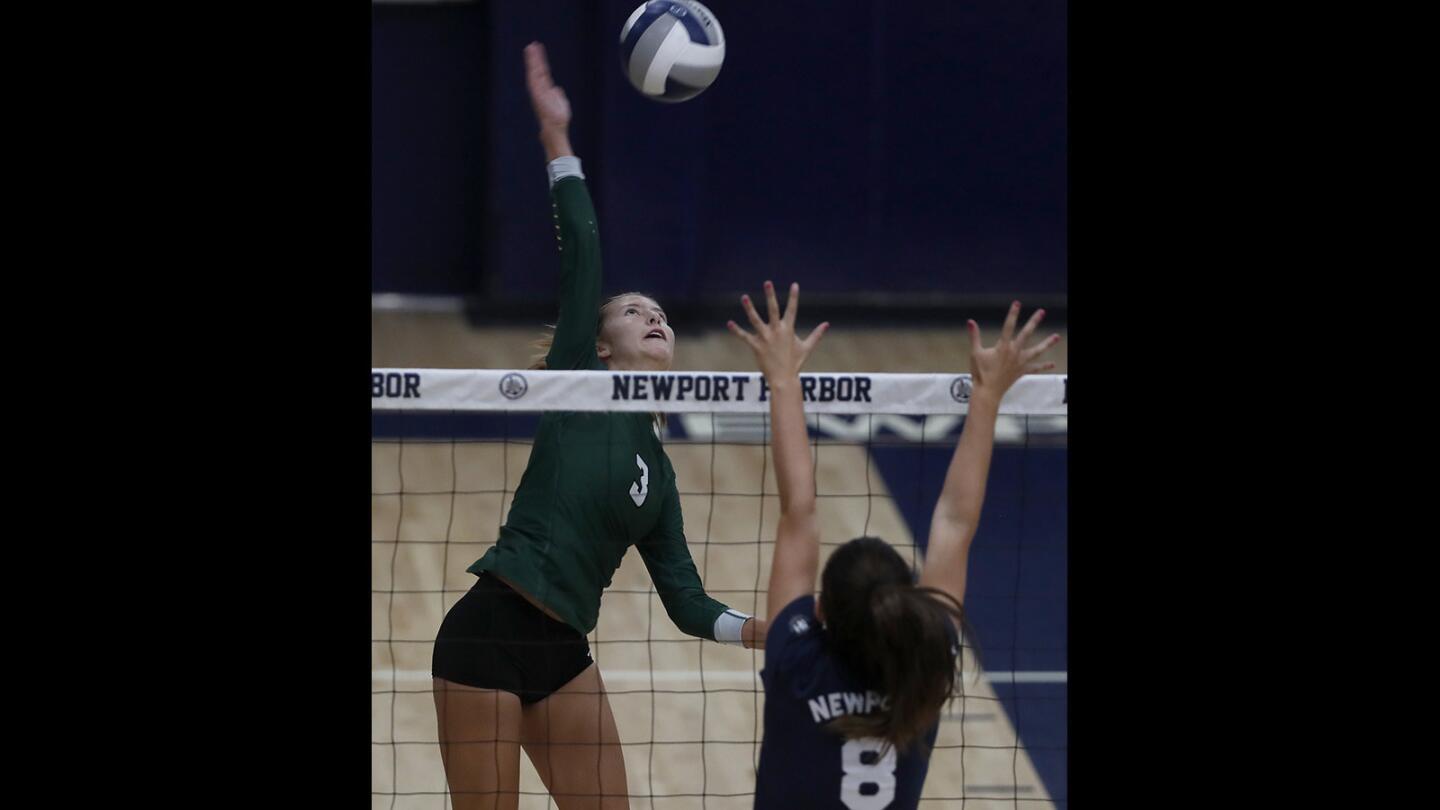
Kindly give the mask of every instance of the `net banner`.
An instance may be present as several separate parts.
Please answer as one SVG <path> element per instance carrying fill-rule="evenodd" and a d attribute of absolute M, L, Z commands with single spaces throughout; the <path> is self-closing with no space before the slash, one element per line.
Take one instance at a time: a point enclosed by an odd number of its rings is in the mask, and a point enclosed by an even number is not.
<path fill-rule="evenodd" d="M 651 372 L 415 369 L 380 368 L 371 372 L 372 410 L 437 411 L 541 411 L 546 410 L 655 412 L 766 413 L 769 407 L 768 386 L 760 372 Z M 843 374 L 800 374 L 807 413 L 966 414 L 972 388 L 971 375 L 872 373 Z M 1000 406 L 1002 415 L 1068 415 L 1068 375 L 1026 375 L 1008 391 Z"/>

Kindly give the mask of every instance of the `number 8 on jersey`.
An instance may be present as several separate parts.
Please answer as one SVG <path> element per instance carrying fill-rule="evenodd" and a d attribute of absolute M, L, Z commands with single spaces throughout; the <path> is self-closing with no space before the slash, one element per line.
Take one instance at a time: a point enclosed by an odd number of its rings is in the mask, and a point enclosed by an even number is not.
<path fill-rule="evenodd" d="M 890 745 L 882 757 L 880 751 L 886 747 L 884 740 L 876 738 L 861 738 L 847 741 L 842 748 L 842 766 L 844 773 L 841 783 L 841 800 L 851 810 L 883 810 L 893 800 L 896 790 L 895 770 L 897 762 L 896 750 Z M 869 790 L 865 790 L 866 786 L 874 786 Z"/>

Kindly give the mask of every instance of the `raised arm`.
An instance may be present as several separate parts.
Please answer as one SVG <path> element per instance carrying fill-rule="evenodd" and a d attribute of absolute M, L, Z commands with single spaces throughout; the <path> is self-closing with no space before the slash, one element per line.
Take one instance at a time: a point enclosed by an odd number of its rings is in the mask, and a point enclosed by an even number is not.
<path fill-rule="evenodd" d="M 1036 310 L 1019 334 L 1014 333 L 1021 307 L 1018 301 L 1013 303 L 1007 315 L 999 341 L 989 349 L 983 346 L 978 325 L 972 320 L 968 321 L 971 350 L 972 390 L 967 417 L 934 512 L 920 585 L 941 589 L 963 604 L 970 545 L 977 528 L 984 499 L 1000 402 L 1006 392 L 1023 374 L 1041 372 L 1055 367 L 1053 362 L 1041 363 L 1034 360 L 1059 340 L 1059 335 L 1052 335 L 1033 347 L 1024 346 L 1044 316 L 1044 310 Z"/>
<path fill-rule="evenodd" d="M 554 338 L 546 359 L 546 367 L 553 370 L 570 369 L 588 370 L 600 366 L 595 347 L 601 288 L 601 258 L 596 217 L 579 159 L 575 156 L 568 137 L 571 109 L 563 89 L 554 84 L 543 44 L 532 43 L 524 49 L 527 86 L 539 129 L 539 138 L 546 154 L 557 236 L 560 244 L 561 276 L 559 310 Z"/>
<path fill-rule="evenodd" d="M 546 153 L 547 162 L 574 154 L 568 138 L 568 128 L 571 118 L 571 108 L 564 90 L 555 84 L 551 75 L 544 45 L 533 41 L 524 50 L 527 86 L 539 128 L 539 136 Z"/>
<path fill-rule="evenodd" d="M 794 327 L 798 306 L 799 285 L 792 283 L 785 313 L 781 315 L 772 282 L 765 282 L 769 324 L 761 320 L 748 296 L 742 297 L 742 305 L 756 333 L 751 335 L 731 320 L 726 326 L 749 345 L 769 385 L 772 445 L 781 508 L 770 578 L 767 611 L 772 618 L 798 597 L 813 594 L 819 558 L 819 533 L 817 524 L 814 473 L 805 425 L 799 373 L 805 359 L 829 327 L 822 322 L 805 340 L 798 339 Z"/>

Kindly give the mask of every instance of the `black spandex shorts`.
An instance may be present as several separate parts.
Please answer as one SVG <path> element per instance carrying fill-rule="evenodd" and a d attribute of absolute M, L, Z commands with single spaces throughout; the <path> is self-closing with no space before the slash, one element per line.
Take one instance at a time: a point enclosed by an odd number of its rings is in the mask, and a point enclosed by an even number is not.
<path fill-rule="evenodd" d="M 527 705 L 543 700 L 585 670 L 593 661 L 585 637 L 569 625 L 551 618 L 499 579 L 485 572 L 445 616 L 436 639 L 432 661 L 432 676 L 477 688 L 502 690 L 516 694 Z"/>

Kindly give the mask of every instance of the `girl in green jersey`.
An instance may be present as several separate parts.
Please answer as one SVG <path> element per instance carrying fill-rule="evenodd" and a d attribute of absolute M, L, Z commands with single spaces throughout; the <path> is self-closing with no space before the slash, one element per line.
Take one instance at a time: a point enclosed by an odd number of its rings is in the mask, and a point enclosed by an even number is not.
<path fill-rule="evenodd" d="M 603 682 L 584 637 L 596 626 L 601 595 L 630 545 L 638 549 L 672 622 L 692 636 L 750 647 L 762 645 L 767 625 L 706 596 L 686 543 L 674 472 L 648 414 L 553 412 L 542 415 L 528 464 L 495 545 L 467 569 L 478 576 L 475 586 L 448 612 L 437 635 L 432 667 L 439 739 L 447 780 L 456 810 L 518 807 L 519 754 L 522 747 L 561 810 L 629 808 L 628 789 L 620 741 Z M 561 310 L 543 367 L 554 370 L 668 370 L 673 360 L 674 334 L 661 307 L 650 297 L 630 292 L 600 303 L 600 250 L 593 206 L 567 136 L 571 109 L 563 91 L 552 82 L 543 46 L 533 43 L 525 49 L 528 86 L 548 164 L 561 257 Z"/>

